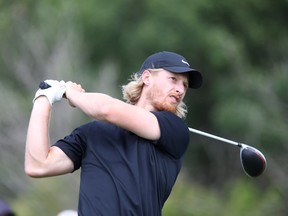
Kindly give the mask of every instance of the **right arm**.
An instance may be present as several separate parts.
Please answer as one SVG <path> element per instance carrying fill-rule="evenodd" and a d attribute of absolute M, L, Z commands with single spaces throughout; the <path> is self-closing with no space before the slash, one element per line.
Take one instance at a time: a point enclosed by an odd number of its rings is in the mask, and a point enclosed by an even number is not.
<path fill-rule="evenodd" d="M 25 171 L 28 176 L 35 177 L 43 177 L 59 175 L 72 172 L 73 170 L 73 163 L 68 157 L 60 148 L 56 147 L 50 147 L 49 132 L 49 123 L 51 111 L 51 106 L 49 102 L 45 96 L 41 96 L 35 100 L 30 118 L 27 134 L 26 142 L 25 159 Z"/>

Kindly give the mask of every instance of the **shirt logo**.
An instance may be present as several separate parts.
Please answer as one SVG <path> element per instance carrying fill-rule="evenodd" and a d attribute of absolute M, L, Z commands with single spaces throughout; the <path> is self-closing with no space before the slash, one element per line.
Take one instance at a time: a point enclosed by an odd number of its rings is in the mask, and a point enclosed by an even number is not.
<path fill-rule="evenodd" d="M 187 64 L 189 66 L 190 66 L 188 62 L 182 59 L 182 63 Z"/>

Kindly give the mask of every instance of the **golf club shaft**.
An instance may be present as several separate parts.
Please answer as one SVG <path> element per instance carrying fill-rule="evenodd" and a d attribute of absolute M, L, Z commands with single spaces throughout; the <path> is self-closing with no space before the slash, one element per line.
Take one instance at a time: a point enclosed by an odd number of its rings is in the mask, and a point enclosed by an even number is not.
<path fill-rule="evenodd" d="M 238 142 L 233 141 L 217 136 L 211 134 L 198 130 L 188 127 L 189 131 L 194 133 L 199 134 L 204 136 L 209 137 L 213 139 L 214 139 L 224 142 L 240 147 L 242 147 L 242 144 L 240 143 L 236 143 Z"/>

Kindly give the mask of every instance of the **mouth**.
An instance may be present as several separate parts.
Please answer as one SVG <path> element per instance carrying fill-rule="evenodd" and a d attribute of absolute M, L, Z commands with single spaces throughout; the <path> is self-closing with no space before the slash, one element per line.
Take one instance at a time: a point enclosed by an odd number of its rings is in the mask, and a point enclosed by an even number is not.
<path fill-rule="evenodd" d="M 179 97 L 175 95 L 170 95 L 169 98 L 171 103 L 174 104 L 178 104 L 180 101 L 180 97 Z"/>

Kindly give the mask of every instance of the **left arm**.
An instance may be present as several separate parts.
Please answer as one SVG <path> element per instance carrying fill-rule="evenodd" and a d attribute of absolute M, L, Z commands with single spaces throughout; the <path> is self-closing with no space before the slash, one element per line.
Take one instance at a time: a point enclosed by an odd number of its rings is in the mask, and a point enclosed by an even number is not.
<path fill-rule="evenodd" d="M 157 118 L 151 112 L 139 107 L 129 104 L 105 94 L 97 93 L 85 93 L 78 90 L 81 86 L 71 82 L 66 82 L 66 96 L 68 100 L 71 105 L 77 107 L 83 111 L 87 115 L 93 118 L 109 122 L 132 132 L 143 138 L 151 140 L 158 140 L 160 137 L 160 130 Z"/>

